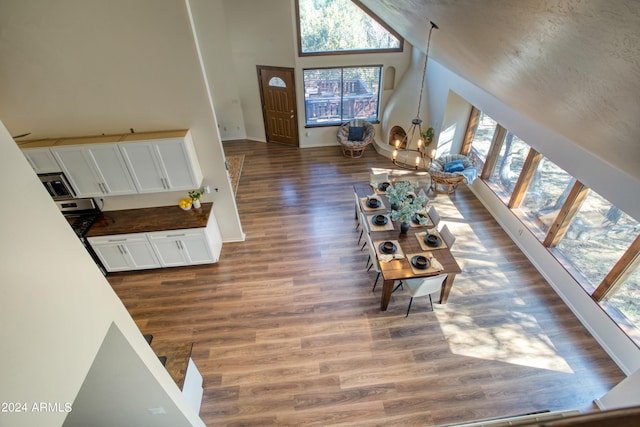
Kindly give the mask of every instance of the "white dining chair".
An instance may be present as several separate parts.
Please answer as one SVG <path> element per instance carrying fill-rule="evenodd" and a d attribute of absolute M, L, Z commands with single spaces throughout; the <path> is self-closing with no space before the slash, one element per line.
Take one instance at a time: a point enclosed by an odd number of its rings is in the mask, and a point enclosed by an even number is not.
<path fill-rule="evenodd" d="M 367 227 L 365 223 L 366 218 L 360 206 L 360 200 L 358 195 L 354 192 L 355 198 L 355 211 L 357 224 L 356 225 L 356 231 L 360 231 L 358 242 L 358 245 L 360 245 L 362 240 L 363 234 L 367 231 Z M 361 247 L 361 251 L 364 247 L 365 243 Z"/>
<path fill-rule="evenodd" d="M 367 263 L 367 272 L 373 268 L 377 273 L 377 275 L 372 289 L 372 293 L 374 291 L 378 281 L 381 274 L 381 271 L 376 251 L 369 233 L 365 233 L 366 245 L 368 247 L 369 257 Z"/>
<path fill-rule="evenodd" d="M 446 224 L 440 229 L 440 231 L 439 232 L 443 240 L 449 249 L 451 249 L 456 239 L 455 235 L 450 231 Z"/>
<path fill-rule="evenodd" d="M 435 206 L 432 205 L 429 209 L 428 211 L 428 215 L 432 221 L 435 227 L 436 226 L 439 224 L 439 223 L 441 219 L 435 207 Z"/>
<path fill-rule="evenodd" d="M 433 311 L 433 303 L 431 295 L 432 293 L 439 292 L 445 279 L 447 278 L 447 274 L 440 274 L 440 275 L 423 278 L 402 280 L 400 283 L 406 285 L 411 297 L 405 318 L 408 317 L 411 307 L 413 298 L 428 295 L 431 306 L 431 311 Z"/>

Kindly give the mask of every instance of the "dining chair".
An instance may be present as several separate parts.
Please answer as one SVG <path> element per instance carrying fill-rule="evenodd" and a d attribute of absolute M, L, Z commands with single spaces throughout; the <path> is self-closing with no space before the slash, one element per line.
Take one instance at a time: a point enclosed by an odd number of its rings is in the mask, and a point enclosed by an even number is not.
<path fill-rule="evenodd" d="M 367 272 L 373 268 L 377 273 L 377 275 L 372 289 L 372 293 L 374 291 L 378 281 L 381 274 L 381 271 L 376 251 L 369 233 L 365 233 L 366 245 L 368 248 L 369 253 L 369 257 L 367 263 Z"/>
<path fill-rule="evenodd" d="M 402 284 L 406 284 L 411 297 L 405 318 L 408 317 L 411 307 L 413 298 L 428 295 L 431 306 L 431 311 L 433 311 L 433 302 L 431 296 L 431 294 L 441 290 L 442 284 L 447 277 L 447 274 L 441 274 L 439 275 L 416 279 L 406 279 L 399 282 Z"/>
<path fill-rule="evenodd" d="M 440 221 L 440 216 L 435 208 L 436 207 L 432 205 L 429 209 L 428 211 L 428 215 L 432 221 L 434 225 L 434 227 L 438 225 Z"/>
<path fill-rule="evenodd" d="M 358 245 L 360 245 L 362 240 L 363 235 L 366 230 L 366 223 L 365 225 L 366 218 L 363 212 L 360 207 L 360 200 L 358 195 L 354 192 L 355 198 L 355 211 L 357 223 L 356 226 L 356 231 L 360 230 L 359 238 L 358 241 Z M 364 247 L 364 243 L 361 247 L 361 251 Z"/>
<path fill-rule="evenodd" d="M 439 232 L 442 238 L 449 249 L 451 249 L 456 239 L 455 235 L 450 231 L 446 224 L 440 229 L 440 231 Z"/>

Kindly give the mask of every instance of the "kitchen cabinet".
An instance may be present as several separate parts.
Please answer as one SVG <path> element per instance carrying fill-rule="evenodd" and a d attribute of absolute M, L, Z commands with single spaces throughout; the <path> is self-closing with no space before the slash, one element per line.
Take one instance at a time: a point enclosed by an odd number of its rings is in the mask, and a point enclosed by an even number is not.
<path fill-rule="evenodd" d="M 211 250 L 205 229 L 190 229 L 188 230 L 181 230 L 156 232 L 148 233 L 149 240 L 157 255 L 160 262 L 163 267 L 168 267 L 211 263 L 218 262 Z"/>
<path fill-rule="evenodd" d="M 133 194 L 138 193 L 120 152 L 116 144 L 95 144 L 93 145 L 75 145 L 56 147 L 50 149 L 76 192 L 77 197 L 90 197 Z"/>
<path fill-rule="evenodd" d="M 117 144 L 120 150 L 131 174 L 138 192 L 143 193 L 166 191 L 191 190 L 199 188 L 202 183 L 203 176 L 197 160 L 191 139 L 187 136 L 183 138 L 172 138 L 147 141 L 127 142 Z"/>
<path fill-rule="evenodd" d="M 145 233 L 139 233 L 137 234 L 132 234 L 98 237 L 90 237 L 87 239 L 101 261 L 107 271 L 111 272 L 157 268 L 161 266 L 150 243 L 149 242 Z"/>
<path fill-rule="evenodd" d="M 62 172 L 62 170 L 49 148 L 43 148 L 23 149 L 22 152 L 36 173 L 49 173 Z"/>

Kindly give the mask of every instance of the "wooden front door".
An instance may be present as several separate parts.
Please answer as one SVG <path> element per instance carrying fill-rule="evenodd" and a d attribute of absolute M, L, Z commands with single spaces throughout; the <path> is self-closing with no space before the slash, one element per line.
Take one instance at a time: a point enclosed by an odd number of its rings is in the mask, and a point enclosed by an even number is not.
<path fill-rule="evenodd" d="M 299 147 L 296 103 L 294 79 L 294 70 L 289 68 L 258 66 L 257 65 L 266 137 L 267 142 L 277 142 Z"/>

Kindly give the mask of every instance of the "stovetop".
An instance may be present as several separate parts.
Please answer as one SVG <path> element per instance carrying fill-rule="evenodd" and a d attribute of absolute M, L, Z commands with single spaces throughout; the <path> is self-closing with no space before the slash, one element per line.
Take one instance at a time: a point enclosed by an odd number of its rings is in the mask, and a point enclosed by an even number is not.
<path fill-rule="evenodd" d="M 99 216 L 101 211 L 97 207 L 93 199 L 69 199 L 71 200 L 60 201 L 56 202 L 61 211 L 75 232 L 79 237 L 83 237 Z"/>
<path fill-rule="evenodd" d="M 100 214 L 99 212 L 92 212 L 94 213 L 74 214 L 63 214 L 77 235 L 81 238 L 86 233 L 96 220 Z"/>

